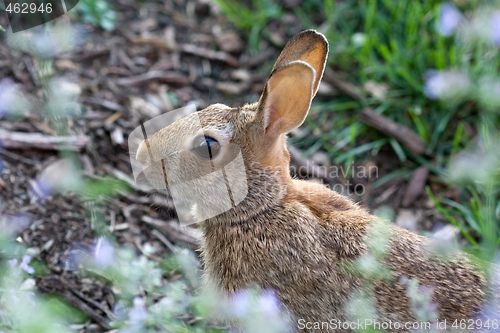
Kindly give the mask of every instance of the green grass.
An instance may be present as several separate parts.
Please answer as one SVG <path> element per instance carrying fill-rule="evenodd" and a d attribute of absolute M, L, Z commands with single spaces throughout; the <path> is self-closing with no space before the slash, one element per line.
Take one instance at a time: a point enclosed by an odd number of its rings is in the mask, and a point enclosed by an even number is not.
<path fill-rule="evenodd" d="M 247 33 L 248 40 L 253 52 L 258 52 L 259 48 L 259 43 L 261 35 L 269 32 L 266 28 L 267 24 L 270 20 L 279 18 L 282 16 L 283 12 L 280 7 L 273 1 L 270 2 L 265 0 L 253 0 L 250 8 L 236 1 L 217 0 L 218 3 L 225 14 L 238 28 Z"/>
<path fill-rule="evenodd" d="M 92 24 L 94 26 L 100 26 L 103 30 L 111 31 L 115 29 L 115 23 L 117 15 L 109 1 L 105 0 L 80 0 L 77 9 L 81 16 L 81 21 Z"/>
<path fill-rule="evenodd" d="M 347 167 L 355 161 L 365 160 L 378 153 L 384 147 L 389 148 L 401 165 L 374 183 L 377 187 L 393 179 L 402 177 L 409 178 L 413 169 L 423 165 L 444 181 L 448 181 L 448 169 L 455 156 L 475 140 L 474 131 L 484 138 L 500 130 L 499 103 L 485 101 L 479 87 L 483 78 L 500 77 L 500 53 L 498 48 L 490 44 L 483 38 L 465 40 L 460 33 L 447 37 L 441 36 L 436 29 L 443 1 L 347 0 L 340 1 L 308 0 L 289 11 L 299 18 L 304 29 L 315 29 L 325 34 L 330 44 L 328 66 L 337 72 L 346 74 L 346 80 L 360 89 L 369 81 L 389 88 L 382 100 L 364 92 L 361 100 L 354 100 L 346 95 L 327 98 L 316 98 L 305 123 L 306 128 L 300 136 L 293 137 L 290 141 L 310 156 L 319 150 L 324 150 L 332 161 Z M 462 202 L 456 202 L 440 197 L 440 193 L 427 192 L 447 220 L 458 226 L 471 245 L 470 251 L 491 259 L 499 244 L 500 203 L 498 190 L 487 190 L 476 182 L 467 187 L 455 182 L 462 192 Z M 275 14 L 287 12 L 277 1 L 263 9 L 261 1 L 234 2 L 227 0 L 217 0 L 222 9 L 238 28 L 253 38 L 266 38 L 266 27 L 272 20 L 280 20 Z M 415 156 L 397 141 L 369 127 L 358 120 L 359 111 L 364 107 L 369 107 L 416 132 L 427 146 L 423 156 Z M 471 84 L 468 90 L 447 99 L 431 100 L 425 93 L 425 76 L 431 70 L 459 70 L 468 74 Z M 469 1 L 453 3 L 469 19 L 480 6 L 491 12 L 487 7 L 498 2 Z M 254 17 L 258 18 L 259 36 L 255 36 L 254 26 L 243 22 L 251 22 Z M 489 224 L 481 224 L 485 216 L 490 220 Z M 250 48 L 259 44 L 251 39 Z M 294 34 L 288 29 L 289 37 Z"/>

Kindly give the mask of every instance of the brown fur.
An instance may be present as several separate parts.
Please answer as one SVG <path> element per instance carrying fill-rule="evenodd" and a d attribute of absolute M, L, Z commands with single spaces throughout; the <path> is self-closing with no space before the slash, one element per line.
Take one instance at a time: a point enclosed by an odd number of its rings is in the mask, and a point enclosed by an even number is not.
<path fill-rule="evenodd" d="M 278 81 L 267 85 L 259 102 L 235 110 L 218 104 L 196 113 L 203 127 L 231 126 L 232 134 L 231 141 L 240 147 L 245 164 L 248 194 L 242 202 L 228 211 L 202 222 L 200 226 L 204 236 L 202 255 L 207 278 L 224 291 L 230 293 L 254 283 L 262 287 L 276 290 L 283 304 L 299 319 L 314 322 L 335 319 L 347 321 L 345 306 L 349 299 L 363 284 L 361 278 L 348 272 L 344 267 L 367 252 L 366 237 L 375 220 L 374 216 L 345 197 L 318 184 L 292 179 L 288 173 L 289 158 L 284 130 L 300 124 L 308 110 L 277 110 L 276 118 L 266 118 L 266 113 L 284 101 L 267 88 L 278 85 L 292 88 L 298 83 L 284 75 L 273 75 L 295 60 L 307 61 L 310 67 L 299 64 L 291 66 L 307 73 L 313 69 L 315 80 L 308 85 L 312 88 L 311 100 L 315 93 L 323 72 L 327 51 L 326 39 L 316 32 L 308 31 L 295 37 L 286 47 L 274 68 L 270 78 Z M 405 287 L 400 281 L 400 277 L 418 278 L 421 285 L 435 286 L 433 300 L 438 303 L 440 319 L 450 320 L 471 318 L 479 313 L 485 301 L 486 283 L 483 274 L 475 269 L 465 254 L 459 252 L 449 260 L 431 252 L 427 238 L 393 226 L 390 232 L 385 261 L 392 272 L 392 279 L 375 281 L 375 298 L 378 319 L 403 322 L 414 321 Z M 160 184 L 164 178 L 158 161 L 166 156 L 165 150 L 175 152 L 176 142 L 191 126 L 189 121 L 182 119 L 162 130 L 149 139 L 153 162 L 148 156 L 145 144 L 140 145 L 136 158 L 147 166 L 146 177 L 154 184 Z M 197 189 L 201 194 L 187 194 L 200 208 L 217 204 L 217 198 L 213 198 L 206 189 Z M 189 169 L 191 155 L 186 155 L 177 162 Z M 283 127 L 273 125 L 281 121 Z"/>

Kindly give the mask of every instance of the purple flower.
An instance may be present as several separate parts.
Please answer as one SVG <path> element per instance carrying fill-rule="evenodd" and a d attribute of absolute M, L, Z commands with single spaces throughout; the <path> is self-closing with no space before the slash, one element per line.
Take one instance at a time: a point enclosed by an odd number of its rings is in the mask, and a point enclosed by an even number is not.
<path fill-rule="evenodd" d="M 15 85 L 13 81 L 9 79 L 2 79 L 0 82 L 0 118 L 9 111 L 13 110 L 13 104 L 15 100 L 15 96 L 17 92 Z"/>
<path fill-rule="evenodd" d="M 94 262 L 97 266 L 101 267 L 105 267 L 110 265 L 114 261 L 115 255 L 115 249 L 111 243 L 108 239 L 104 237 L 100 237 L 97 241 L 94 251 Z"/>
<path fill-rule="evenodd" d="M 463 15 L 456 8 L 453 4 L 449 3 L 443 3 L 440 8 L 440 15 L 439 20 L 437 24 L 437 29 L 438 33 L 444 36 L 451 36 L 454 32 L 463 19 Z"/>
<path fill-rule="evenodd" d="M 24 270 L 28 273 L 30 274 L 34 274 L 35 271 L 33 267 L 27 265 L 31 262 L 31 258 L 32 259 L 30 256 L 26 255 L 24 255 L 22 259 L 22 261 L 20 265 L 20 268 Z"/>
<path fill-rule="evenodd" d="M 490 36 L 489 36 L 492 43 L 497 46 L 500 46 L 500 11 L 496 11 L 490 15 L 490 28 L 491 28 L 490 32 Z"/>
<path fill-rule="evenodd" d="M 9 266 L 13 268 L 17 265 L 18 261 L 17 259 L 11 259 L 13 260 L 8 260 L 8 262 Z"/>
<path fill-rule="evenodd" d="M 485 184 L 492 181 L 491 180 L 499 171 L 498 167 L 500 164 L 500 137 L 493 135 L 480 138 L 476 140 L 468 147 L 463 151 L 457 154 L 450 166 L 448 171 L 451 179 L 455 182 L 472 182 L 480 184 Z"/>
<path fill-rule="evenodd" d="M 133 305 L 134 304 L 132 309 L 129 313 L 129 318 L 133 327 L 136 327 L 141 325 L 143 321 L 147 318 L 147 309 L 145 308 L 143 300 L 139 297 L 135 297 L 133 301 Z"/>
<path fill-rule="evenodd" d="M 280 311 L 280 301 L 275 291 L 271 289 L 265 289 L 262 293 L 259 298 L 260 307 L 262 311 L 266 314 L 273 316 L 278 314 Z"/>
<path fill-rule="evenodd" d="M 231 297 L 231 302 L 230 300 L 231 308 L 231 313 L 234 317 L 238 318 L 242 318 L 246 316 L 249 310 L 252 296 L 248 290 L 243 289 L 235 292 Z"/>
<path fill-rule="evenodd" d="M 4 215 L 2 220 L 0 218 L 0 235 L 10 235 L 15 232 L 19 232 L 25 229 L 31 225 L 32 221 L 31 216 L 25 213 L 22 213 L 17 215 Z"/>
<path fill-rule="evenodd" d="M 458 98 L 466 94 L 469 88 L 470 84 L 468 77 L 465 73 L 457 71 L 444 71 L 430 70 L 425 76 L 425 81 L 424 94 L 431 99 L 445 99 Z"/>
<path fill-rule="evenodd" d="M 69 271 L 75 271 L 79 269 L 80 265 L 83 265 L 89 261 L 92 256 L 92 251 L 93 251 L 91 247 L 85 244 L 80 243 L 74 245 L 68 253 L 61 258 L 61 260 L 64 264 L 64 268 Z"/>
<path fill-rule="evenodd" d="M 48 180 L 43 177 L 39 177 L 39 178 L 30 182 L 29 194 L 31 198 L 31 203 L 35 203 L 39 201 L 44 202 L 52 193 L 53 189 Z"/>
<path fill-rule="evenodd" d="M 36 49 L 37 49 L 39 55 L 45 58 L 52 58 L 57 52 L 57 43 L 55 42 L 53 34 L 47 33 L 38 33 L 33 36 L 32 40 Z"/>

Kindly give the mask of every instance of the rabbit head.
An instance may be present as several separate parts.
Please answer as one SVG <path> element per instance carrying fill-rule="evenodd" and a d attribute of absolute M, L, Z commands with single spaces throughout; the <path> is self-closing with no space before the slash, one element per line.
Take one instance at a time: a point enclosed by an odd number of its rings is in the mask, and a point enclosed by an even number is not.
<path fill-rule="evenodd" d="M 301 125 L 306 116 L 323 74 L 328 52 L 328 43 L 323 35 L 311 29 L 297 35 L 288 42 L 275 64 L 258 102 L 234 109 L 221 104 L 214 104 L 201 111 L 193 113 L 170 124 L 142 142 L 137 150 L 136 159 L 144 165 L 144 173 L 149 182 L 157 188 L 170 188 L 172 196 L 191 201 L 194 205 L 193 213 L 199 222 L 212 217 L 228 214 L 232 222 L 241 218 L 241 213 L 259 212 L 283 197 L 286 190 L 292 183 L 289 173 L 289 156 L 286 146 L 286 133 Z"/>

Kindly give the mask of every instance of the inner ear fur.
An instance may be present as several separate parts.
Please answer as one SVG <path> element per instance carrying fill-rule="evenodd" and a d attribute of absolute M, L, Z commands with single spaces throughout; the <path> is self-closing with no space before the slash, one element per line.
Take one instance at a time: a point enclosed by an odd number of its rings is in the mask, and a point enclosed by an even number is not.
<path fill-rule="evenodd" d="M 263 95 L 259 104 L 258 117 L 263 128 L 265 136 L 272 139 L 281 134 L 286 133 L 301 125 L 306 117 L 314 94 L 313 90 L 313 86 L 316 76 L 316 72 L 308 63 L 301 61 L 294 61 L 280 67 L 272 73 L 266 84 Z"/>

